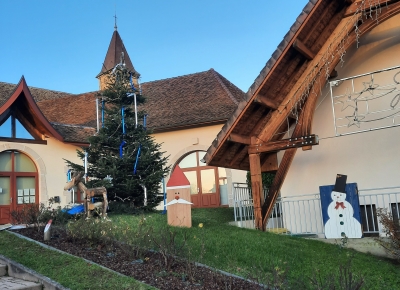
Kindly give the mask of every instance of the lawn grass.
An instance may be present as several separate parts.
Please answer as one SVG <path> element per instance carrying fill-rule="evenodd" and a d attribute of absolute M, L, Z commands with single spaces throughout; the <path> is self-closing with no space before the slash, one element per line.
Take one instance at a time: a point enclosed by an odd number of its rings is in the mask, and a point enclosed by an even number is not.
<path fill-rule="evenodd" d="M 334 275 L 338 276 L 339 268 L 346 265 L 351 260 L 351 271 L 356 276 L 363 276 L 365 281 L 364 289 L 400 289 L 400 266 L 393 261 L 318 241 L 263 232 L 235 227 L 226 224 L 233 219 L 233 210 L 229 208 L 216 208 L 212 209 L 192 209 L 192 228 L 173 228 L 177 233 L 179 243 L 185 233 L 194 259 L 204 264 L 242 276 L 258 278 L 260 282 L 271 281 L 273 272 L 279 276 L 286 277 L 292 289 L 307 289 L 302 282 L 309 285 L 309 279 L 317 274 L 321 276 L 323 280 L 332 280 Z M 55 280 L 72 289 L 121 289 L 141 289 L 141 285 L 129 278 L 124 278 L 107 272 L 93 265 L 89 266 L 80 259 L 61 255 L 42 248 L 32 243 L 22 240 L 3 231 L 0 235 L 0 253 Z M 128 224 L 132 233 L 145 217 L 145 226 L 155 228 L 154 233 L 166 228 L 167 216 L 157 212 L 139 216 L 129 215 L 109 215 L 114 227 L 125 228 Z M 200 222 L 204 227 L 199 227 Z"/>
<path fill-rule="evenodd" d="M 341 266 L 345 266 L 351 258 L 351 271 L 357 276 L 363 275 L 365 282 L 365 289 L 400 289 L 400 265 L 390 260 L 367 254 L 357 252 L 351 249 L 342 248 L 337 245 L 328 244 L 320 241 L 288 236 L 235 227 L 226 224 L 233 219 L 233 208 L 216 208 L 214 209 L 192 209 L 192 216 L 193 227 L 189 229 L 183 228 L 176 228 L 179 237 L 186 233 L 188 237 L 188 242 L 195 257 L 199 262 L 233 273 L 244 276 L 250 275 L 264 281 L 269 276 L 273 269 L 287 269 L 287 276 L 292 286 L 301 281 L 308 283 L 309 278 L 317 274 L 326 279 L 332 279 L 332 274 L 337 275 Z M 146 223 L 156 228 L 164 227 L 167 222 L 166 215 L 157 214 L 146 214 Z M 139 222 L 140 217 L 124 215 L 125 216 L 113 216 L 113 220 L 116 224 L 124 222 L 134 225 Z M 204 244 L 205 252 L 201 258 L 202 244 Z M 202 229 L 197 225 L 203 224 Z"/>
<path fill-rule="evenodd" d="M 41 247 L 35 243 L 25 240 L 5 231 L 0 231 L 0 254 L 1 254 L 41 274 L 50 278 L 71 289 L 136 289 L 154 289 L 135 280 L 129 277 L 124 277 L 78 258 L 67 255 Z"/>

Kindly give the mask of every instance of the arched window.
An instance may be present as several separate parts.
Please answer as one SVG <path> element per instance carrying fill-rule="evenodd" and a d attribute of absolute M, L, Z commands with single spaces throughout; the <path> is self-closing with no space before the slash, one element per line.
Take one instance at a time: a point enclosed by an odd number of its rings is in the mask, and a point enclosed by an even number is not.
<path fill-rule="evenodd" d="M 187 155 L 179 162 L 179 166 L 187 177 L 191 185 L 191 201 L 195 207 L 216 207 L 221 205 L 221 200 L 225 205 L 225 196 L 226 178 L 225 169 L 206 165 L 206 164 L 200 161 L 206 152 L 201 151 L 196 151 Z M 222 192 L 223 196 L 220 196 Z"/>
<path fill-rule="evenodd" d="M 0 224 L 10 222 L 10 212 L 14 210 L 18 210 L 26 204 L 38 204 L 38 174 L 36 166 L 32 160 L 26 155 L 17 151 L 4 151 L 0 153 Z"/>

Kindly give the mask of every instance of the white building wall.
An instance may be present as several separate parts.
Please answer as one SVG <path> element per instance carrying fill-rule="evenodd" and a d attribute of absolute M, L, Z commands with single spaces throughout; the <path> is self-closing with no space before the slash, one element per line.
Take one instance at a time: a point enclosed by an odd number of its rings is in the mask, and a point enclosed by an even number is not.
<path fill-rule="evenodd" d="M 360 189 L 392 186 L 400 186 L 400 156 L 398 149 L 400 138 L 400 127 L 396 127 L 351 135 L 335 137 L 331 100 L 328 86 L 326 86 L 318 100 L 314 118 L 312 132 L 320 137 L 320 144 L 309 151 L 298 149 L 281 191 L 282 196 L 288 196 L 310 194 L 319 192 L 319 186 L 324 185 L 334 184 L 336 175 L 340 173 L 348 176 L 347 182 L 357 182 Z M 338 79 L 349 77 L 395 66 L 400 65 L 400 14 L 382 23 L 361 38 L 359 48 L 353 47 L 346 53 L 343 66 L 339 64 L 336 69 L 338 73 Z M 379 83 L 379 76 L 375 76 L 376 83 Z"/>
<path fill-rule="evenodd" d="M 161 150 L 167 152 L 164 154 L 169 155 L 168 164 L 172 167 L 184 156 L 191 152 L 198 151 L 204 151 L 204 155 L 210 145 L 221 129 L 223 125 L 214 125 L 212 126 L 208 126 L 162 133 L 156 133 L 152 135 L 157 143 L 161 143 Z M 233 206 L 232 182 L 246 182 L 246 171 L 230 169 L 225 169 L 228 186 L 228 198 L 229 206 Z M 169 179 L 169 175 L 166 179 L 166 183 Z"/>

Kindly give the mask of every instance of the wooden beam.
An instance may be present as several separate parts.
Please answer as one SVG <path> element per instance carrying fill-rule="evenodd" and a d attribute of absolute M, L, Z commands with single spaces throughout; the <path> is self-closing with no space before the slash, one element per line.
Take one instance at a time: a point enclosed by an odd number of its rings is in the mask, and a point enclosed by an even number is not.
<path fill-rule="evenodd" d="M 297 148 L 292 148 L 285 151 L 284 155 L 280 163 L 279 168 L 275 175 L 273 182 L 269 190 L 268 195 L 263 204 L 262 209 L 262 216 L 263 218 L 262 229 L 265 229 L 269 217 L 272 212 L 274 206 L 280 190 L 283 183 L 285 179 L 291 164 L 294 158 Z"/>
<path fill-rule="evenodd" d="M 255 103 L 258 103 L 262 105 L 271 109 L 275 110 L 279 107 L 279 103 L 278 103 L 263 95 L 258 94 L 254 100 Z"/>
<path fill-rule="evenodd" d="M 278 162 L 277 153 L 271 153 L 273 154 L 268 154 L 261 163 L 261 172 L 276 172 L 278 169 Z"/>
<path fill-rule="evenodd" d="M 331 3 L 325 8 L 323 12 L 319 17 L 319 19 L 325 19 L 335 8 L 336 10 L 337 3 L 338 5 L 337 1 L 331 1 Z M 303 40 L 302 38 L 303 43 L 307 43 L 308 40 L 312 37 L 314 33 L 317 28 L 319 29 L 318 25 L 314 25 L 307 35 Z"/>
<path fill-rule="evenodd" d="M 312 135 L 297 137 L 275 141 L 271 141 L 267 143 L 262 143 L 248 146 L 248 153 L 251 154 L 271 152 L 275 152 L 283 150 L 286 150 L 290 148 L 296 148 L 306 146 L 315 145 L 319 145 L 318 136 L 313 134 Z"/>
<path fill-rule="evenodd" d="M 260 156 L 259 154 L 249 154 L 251 182 L 252 193 L 254 208 L 255 224 L 255 228 L 261 230 L 265 230 L 263 223 L 261 207 L 264 202 L 263 189 L 261 173 Z"/>
<path fill-rule="evenodd" d="M 314 58 L 316 54 L 313 52 L 305 45 L 300 40 L 296 39 L 293 43 L 293 48 L 297 50 L 299 52 L 305 57 L 309 60 L 315 59 Z"/>
<path fill-rule="evenodd" d="M 388 4 L 393 2 L 397 2 L 397 0 L 368 0 L 370 1 L 366 1 L 366 3 L 363 7 L 365 8 L 361 7 L 362 1 L 354 1 L 347 9 L 345 13 L 344 17 L 346 17 L 354 15 L 358 10 L 359 13 L 361 8 L 366 9 L 365 10 L 365 12 L 370 12 L 370 7 L 375 10 L 376 6 L 377 7 L 385 8 Z"/>
<path fill-rule="evenodd" d="M 250 137 L 249 137 L 242 135 L 231 133 L 227 139 L 229 141 L 236 142 L 234 143 L 239 143 L 247 145 L 249 145 L 251 144 L 251 140 Z"/>
<path fill-rule="evenodd" d="M 240 159 L 238 158 L 242 158 L 241 156 L 243 155 L 243 151 L 247 151 L 248 146 L 245 146 L 242 148 L 239 147 L 235 154 L 233 159 L 230 161 L 229 166 L 233 166 L 233 164 L 234 164 Z M 246 154 L 245 157 L 247 154 L 246 152 Z"/>

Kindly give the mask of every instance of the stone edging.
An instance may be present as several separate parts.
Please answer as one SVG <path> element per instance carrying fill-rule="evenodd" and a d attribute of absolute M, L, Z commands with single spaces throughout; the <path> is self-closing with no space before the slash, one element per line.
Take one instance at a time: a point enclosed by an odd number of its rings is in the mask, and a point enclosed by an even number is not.
<path fill-rule="evenodd" d="M 71 290 L 63 286 L 57 282 L 47 277 L 40 274 L 33 270 L 28 268 L 23 265 L 16 262 L 0 254 L 0 262 L 4 263 L 7 267 L 9 276 L 27 281 L 39 283 L 43 285 L 43 289 L 48 290 Z"/>
<path fill-rule="evenodd" d="M 42 243 L 12 231 L 7 230 L 7 232 L 9 232 L 21 238 L 35 243 L 45 248 L 73 257 L 82 259 L 87 262 L 95 265 L 112 272 L 120 276 L 125 277 L 129 277 L 125 275 L 113 270 L 103 266 L 94 262 L 81 257 L 78 257 L 58 249 Z M 247 281 L 247 282 L 251 282 L 263 287 L 267 287 L 264 285 L 237 275 L 217 269 L 197 262 L 194 262 L 195 266 L 202 267 L 218 272 L 226 276 L 236 278 Z M 146 283 L 140 282 L 144 284 Z"/>

